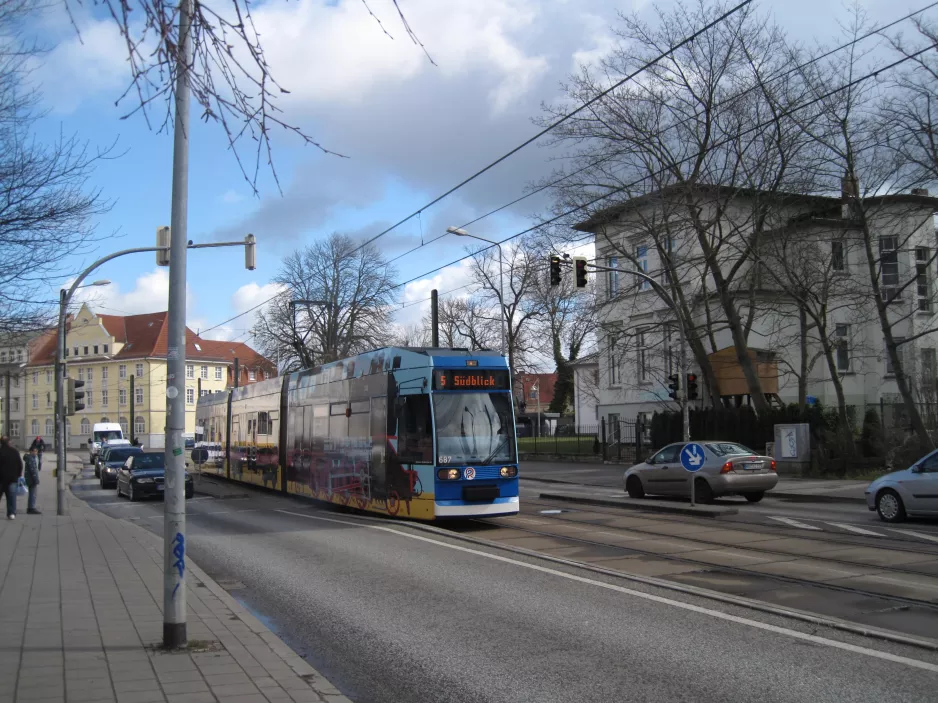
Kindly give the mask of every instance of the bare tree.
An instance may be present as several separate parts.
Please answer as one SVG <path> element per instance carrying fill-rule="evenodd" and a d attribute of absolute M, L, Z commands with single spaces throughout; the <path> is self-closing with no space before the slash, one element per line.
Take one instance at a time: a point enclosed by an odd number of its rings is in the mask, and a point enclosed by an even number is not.
<path fill-rule="evenodd" d="M 279 358 L 285 369 L 303 368 L 343 358 L 393 342 L 394 336 L 390 323 L 396 271 L 386 263 L 380 252 L 372 244 L 360 249 L 348 235 L 334 234 L 288 256 L 273 281 L 284 287 L 285 293 L 275 298 L 267 309 L 259 314 L 254 329 L 255 338 L 262 352 L 269 358 Z M 298 303 L 291 306 L 293 300 L 316 301 L 323 304 Z"/>
<path fill-rule="evenodd" d="M 220 123 L 246 181 L 256 193 L 260 168 L 265 161 L 279 187 L 270 138 L 272 131 L 279 128 L 326 153 L 340 155 L 321 144 L 295 124 L 287 121 L 278 105 L 280 97 L 289 92 L 272 75 L 253 16 L 251 0 L 192 0 L 191 28 L 192 62 L 188 67 L 190 88 L 202 111 L 202 120 Z M 123 0 L 63 0 L 68 10 L 86 4 L 105 9 L 116 24 L 126 44 L 131 70 L 131 81 L 121 100 L 133 94 L 135 105 L 124 117 L 141 111 L 150 125 L 164 131 L 172 125 L 179 42 L 178 16 L 180 0 L 137 0 L 133 3 Z M 394 0 L 394 6 L 406 34 L 432 60 L 405 17 L 398 0 Z M 246 165 L 238 150 L 238 143 L 245 138 L 254 143 L 253 166 Z M 394 39 L 364 0 L 362 9 L 375 19 L 387 37 Z M 159 117 L 151 123 L 150 114 L 155 110 Z"/>
<path fill-rule="evenodd" d="M 497 321 L 493 321 L 493 313 L 483 301 L 477 297 L 471 295 L 466 297 L 456 298 L 439 298 L 439 324 L 440 346 L 445 347 L 466 347 L 470 349 L 499 349 L 500 331 Z M 431 316 L 429 310 L 422 320 L 424 332 L 428 339 L 432 337 Z"/>
<path fill-rule="evenodd" d="M 96 151 L 75 136 L 62 135 L 52 143 L 42 143 L 35 134 L 36 123 L 43 115 L 38 106 L 39 94 L 28 83 L 28 59 L 41 55 L 42 48 L 25 40 L 27 25 L 43 8 L 30 0 L 0 0 L 0 246 L 5 262 L 0 272 L 0 332 L 11 332 L 37 329 L 48 325 L 56 300 L 47 299 L 49 281 L 69 274 L 68 261 L 77 254 L 85 253 L 95 241 L 94 218 L 110 208 L 98 189 L 90 187 L 89 178 L 97 162 L 108 156 L 110 150 Z"/>

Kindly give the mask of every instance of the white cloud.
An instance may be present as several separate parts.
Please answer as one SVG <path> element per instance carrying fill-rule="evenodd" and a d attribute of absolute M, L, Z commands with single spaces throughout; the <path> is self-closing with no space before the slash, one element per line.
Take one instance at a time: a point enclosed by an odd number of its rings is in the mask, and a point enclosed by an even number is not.
<path fill-rule="evenodd" d="M 394 315 L 394 322 L 401 326 L 405 326 L 419 323 L 430 307 L 430 299 L 432 289 L 438 290 L 440 297 L 464 297 L 470 294 L 471 288 L 466 286 L 473 280 L 470 267 L 471 260 L 466 260 L 457 265 L 447 267 L 438 272 L 433 276 L 413 282 L 404 287 L 401 301 L 402 307 L 397 310 Z"/>
<path fill-rule="evenodd" d="M 244 196 L 233 189 L 229 189 L 223 194 L 219 198 L 223 203 L 228 204 L 235 204 L 240 202 L 244 200 Z"/>
<path fill-rule="evenodd" d="M 124 293 L 118 283 L 97 287 L 85 287 L 77 289 L 72 299 L 74 304 L 86 303 L 96 312 L 113 315 L 133 315 L 164 311 L 168 309 L 169 283 L 168 269 L 160 267 L 135 279 L 134 288 Z M 187 285 L 187 311 L 191 312 L 196 302 L 190 288 Z M 66 285 L 72 285 L 70 280 Z"/>
<path fill-rule="evenodd" d="M 263 285 L 259 285 L 255 282 L 251 282 L 237 289 L 232 296 L 231 304 L 236 313 L 242 313 L 266 302 L 287 289 L 281 284 L 272 282 Z"/>

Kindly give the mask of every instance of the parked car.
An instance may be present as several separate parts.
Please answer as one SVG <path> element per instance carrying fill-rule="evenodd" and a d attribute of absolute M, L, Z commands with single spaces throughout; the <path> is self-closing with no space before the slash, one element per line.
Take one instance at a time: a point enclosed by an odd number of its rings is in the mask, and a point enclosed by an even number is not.
<path fill-rule="evenodd" d="M 95 456 L 94 461 L 94 474 L 95 478 L 101 478 L 103 467 L 110 452 L 117 450 L 137 449 L 138 452 L 143 450 L 128 444 L 110 446 L 104 445 Z M 129 454 L 126 454 L 120 461 L 121 465 Z"/>
<path fill-rule="evenodd" d="M 116 486 L 118 473 L 121 467 L 129 457 L 135 454 L 143 453 L 141 448 L 130 446 L 108 448 L 100 454 L 95 470 L 95 474 L 100 480 L 100 487 L 103 489 Z"/>
<path fill-rule="evenodd" d="M 874 480 L 865 491 L 868 509 L 877 512 L 881 520 L 892 523 L 901 521 L 908 517 L 938 517 L 938 450 L 934 450 L 907 469 L 889 473 Z"/>
<path fill-rule="evenodd" d="M 630 497 L 641 498 L 648 494 L 683 496 L 690 497 L 691 480 L 694 480 L 695 500 L 700 503 L 709 503 L 716 497 L 731 495 L 741 495 L 751 502 L 759 502 L 778 482 L 775 461 L 770 457 L 758 454 L 750 449 L 735 442 L 713 441 L 697 442 L 705 449 L 702 467 L 693 474 L 683 468 L 680 455 L 686 443 L 675 443 L 664 447 L 647 460 L 628 469 L 624 474 L 624 486 Z"/>
<path fill-rule="evenodd" d="M 145 453 L 141 452 L 128 457 L 118 473 L 117 478 L 117 493 L 119 497 L 125 495 L 132 501 L 155 496 L 162 496 L 164 492 L 165 466 L 165 453 Z M 185 471 L 185 498 L 192 498 L 194 491 L 193 479 L 189 473 Z"/>

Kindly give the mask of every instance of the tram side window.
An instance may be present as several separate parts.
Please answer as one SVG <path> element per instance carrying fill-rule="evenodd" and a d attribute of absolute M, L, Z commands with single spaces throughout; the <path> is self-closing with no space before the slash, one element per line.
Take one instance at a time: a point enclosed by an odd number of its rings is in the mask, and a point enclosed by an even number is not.
<path fill-rule="evenodd" d="M 316 438 L 320 440 L 324 439 L 328 434 L 328 421 L 329 405 L 319 405 L 309 409 L 312 413 L 311 438 Z"/>
<path fill-rule="evenodd" d="M 270 427 L 271 423 L 267 412 L 259 412 L 257 420 L 257 435 L 267 435 L 271 434 Z"/>
<path fill-rule="evenodd" d="M 424 394 L 399 397 L 398 402 L 397 414 L 398 422 L 398 443 L 400 460 L 405 463 L 429 464 L 433 462 L 432 439 L 432 424 L 431 420 L 429 396 Z"/>
<path fill-rule="evenodd" d="M 370 403 L 367 401 L 358 401 L 350 403 L 351 414 L 349 418 L 348 435 L 350 438 L 370 440 L 370 425 L 369 421 Z"/>
<path fill-rule="evenodd" d="M 330 408 L 329 429 L 329 436 L 336 439 L 348 437 L 348 419 L 345 414 L 347 406 L 345 403 L 333 403 Z"/>

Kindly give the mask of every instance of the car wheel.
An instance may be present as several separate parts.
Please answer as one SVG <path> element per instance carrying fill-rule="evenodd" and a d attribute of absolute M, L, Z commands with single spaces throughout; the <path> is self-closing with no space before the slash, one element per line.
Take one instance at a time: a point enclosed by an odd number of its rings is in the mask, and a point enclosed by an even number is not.
<path fill-rule="evenodd" d="M 187 488 L 185 492 L 185 499 L 189 499 L 193 498 L 194 494 L 194 488 Z"/>
<path fill-rule="evenodd" d="M 639 499 L 645 497 L 645 492 L 640 479 L 635 475 L 629 477 L 626 483 L 626 491 L 630 497 Z"/>
<path fill-rule="evenodd" d="M 128 490 L 127 495 L 128 499 L 132 502 L 135 502 L 137 498 L 135 496 L 132 483 L 128 483 Z"/>
<path fill-rule="evenodd" d="M 764 492 L 756 492 L 752 493 L 747 493 L 743 495 L 749 503 L 757 503 L 761 501 L 764 496 Z"/>
<path fill-rule="evenodd" d="M 888 489 L 881 492 L 877 497 L 876 504 L 877 512 L 882 520 L 886 522 L 894 523 L 903 521 L 907 515 L 901 498 L 895 491 Z"/>
<path fill-rule="evenodd" d="M 695 497 L 695 502 L 702 504 L 709 504 L 713 502 L 714 497 L 712 489 L 707 481 L 701 478 L 697 478 L 694 483 Z"/>
<path fill-rule="evenodd" d="M 118 498 L 122 497 L 122 493 L 119 480 L 118 480 L 115 485 Z"/>

